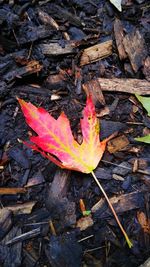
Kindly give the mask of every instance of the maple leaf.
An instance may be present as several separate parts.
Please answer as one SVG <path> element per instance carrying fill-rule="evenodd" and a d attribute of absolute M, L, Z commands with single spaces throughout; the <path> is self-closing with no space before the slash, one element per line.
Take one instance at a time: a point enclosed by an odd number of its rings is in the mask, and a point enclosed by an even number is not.
<path fill-rule="evenodd" d="M 79 144 L 74 138 L 71 129 L 69 121 L 63 111 L 57 119 L 53 118 L 46 110 L 42 108 L 38 108 L 31 103 L 28 103 L 21 99 L 18 99 L 20 105 L 25 117 L 27 124 L 36 132 L 37 136 L 30 137 L 31 142 L 35 144 L 28 145 L 33 149 L 39 152 L 60 167 L 83 172 L 84 173 L 91 173 L 95 181 L 99 187 L 105 197 L 110 208 L 130 248 L 133 246 L 120 222 L 118 217 L 108 197 L 93 171 L 97 166 L 104 152 L 106 147 L 106 143 L 110 138 L 103 140 L 105 141 L 100 142 L 99 135 L 99 122 L 96 116 L 95 106 L 94 105 L 91 96 L 89 96 L 86 101 L 86 105 L 83 111 L 83 117 L 81 120 L 81 127 L 83 138 L 82 144 Z"/>
<path fill-rule="evenodd" d="M 26 119 L 27 124 L 38 134 L 29 138 L 36 145 L 30 146 L 35 150 L 40 152 L 60 167 L 83 172 L 84 173 L 91 173 L 97 166 L 105 150 L 107 140 L 100 142 L 99 137 L 99 122 L 96 116 L 95 107 L 90 96 L 87 99 L 86 106 L 83 111 L 83 119 L 81 119 L 81 127 L 83 138 L 82 144 L 79 144 L 74 138 L 71 130 L 69 121 L 63 111 L 57 119 L 53 118 L 46 110 L 42 108 L 38 108 L 29 102 L 28 103 L 21 99 L 18 99 L 22 110 Z"/>

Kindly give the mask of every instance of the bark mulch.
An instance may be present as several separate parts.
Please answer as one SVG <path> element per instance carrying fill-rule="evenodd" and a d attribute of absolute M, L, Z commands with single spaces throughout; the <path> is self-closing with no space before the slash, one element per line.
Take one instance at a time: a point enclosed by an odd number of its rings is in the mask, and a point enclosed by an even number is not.
<path fill-rule="evenodd" d="M 60 267 L 127 267 L 149 266 L 150 238 L 150 145 L 135 141 L 135 137 L 142 136 L 150 133 L 150 119 L 136 98 L 134 94 L 150 95 L 150 60 L 149 53 L 150 35 L 149 18 L 150 6 L 147 0 L 122 0 L 122 12 L 118 11 L 109 1 L 99 0 L 67 0 L 61 1 L 15 0 L 1 1 L 0 0 L 0 206 L 0 266 L 5 267 Z M 101 183 L 117 213 L 122 224 L 133 243 L 133 247 L 129 249 L 120 230 L 102 194 L 90 175 L 60 169 L 51 162 L 23 144 L 21 140 L 27 141 L 32 133 L 26 123 L 17 101 L 16 96 L 46 109 L 56 118 L 64 111 L 70 120 L 72 130 L 76 139 L 81 143 L 82 139 L 80 127 L 80 120 L 86 99 L 86 94 L 91 94 L 94 102 L 101 127 L 100 136 L 101 140 L 114 133 L 114 138 L 109 141 L 103 158 L 94 172 Z M 84 217 L 79 205 L 83 200 L 86 210 L 90 210 L 90 215 Z"/>

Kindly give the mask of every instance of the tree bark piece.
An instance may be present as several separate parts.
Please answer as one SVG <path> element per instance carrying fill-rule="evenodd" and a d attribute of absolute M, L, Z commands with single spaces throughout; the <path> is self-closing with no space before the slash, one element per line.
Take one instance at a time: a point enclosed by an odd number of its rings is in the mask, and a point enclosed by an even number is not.
<path fill-rule="evenodd" d="M 115 152 L 121 151 L 121 149 L 125 148 L 128 144 L 129 146 L 129 141 L 127 137 L 124 135 L 120 135 L 122 136 L 117 136 L 117 137 L 109 141 L 108 144 L 107 148 L 110 154 L 117 153 Z"/>
<path fill-rule="evenodd" d="M 69 182 L 68 182 L 70 175 L 70 171 L 66 170 L 65 170 L 59 169 L 61 170 L 57 170 L 56 175 L 55 173 L 54 179 L 50 187 L 49 191 L 49 195 L 52 201 L 52 199 L 54 199 L 59 198 L 57 199 L 64 197 L 66 194 L 68 188 Z"/>
<path fill-rule="evenodd" d="M 93 80 L 89 83 L 87 83 L 83 85 L 83 89 L 85 92 L 87 96 L 91 95 L 94 103 L 96 105 L 98 102 L 102 104 L 103 105 L 105 105 L 106 104 L 105 99 L 102 92 L 100 85 L 97 80 Z"/>
<path fill-rule="evenodd" d="M 109 79 L 105 78 L 98 78 L 95 80 L 97 80 L 101 87 L 101 90 L 104 91 L 115 92 L 119 92 L 133 94 L 138 93 L 136 94 L 145 95 L 150 95 L 150 82 L 146 81 L 147 80 L 134 79 L 116 78 Z M 88 82 L 90 84 L 91 82 L 93 86 L 93 80 L 92 80 Z M 97 90 L 97 88 L 93 88 L 93 90 Z"/>
<path fill-rule="evenodd" d="M 145 61 L 144 64 L 143 72 L 145 76 L 145 77 L 150 83 L 150 56 L 148 56 Z"/>
<path fill-rule="evenodd" d="M 38 48 L 40 48 L 42 53 L 45 55 L 49 55 L 56 56 L 60 55 L 69 54 L 74 52 L 74 48 L 76 47 L 75 42 L 66 42 L 64 47 L 62 46 L 58 43 L 52 43 L 42 44 L 38 45 Z"/>
<path fill-rule="evenodd" d="M 125 194 L 119 196 L 115 196 L 109 199 L 114 208 L 117 214 L 127 212 L 127 211 L 143 207 L 144 205 L 144 197 L 145 193 L 136 191 L 131 193 Z M 103 199 L 102 199 L 94 205 L 91 210 L 93 214 L 94 213 L 98 213 L 99 219 L 102 218 L 106 218 L 112 215 L 109 209 L 106 205 L 106 201 Z"/>
<path fill-rule="evenodd" d="M 130 62 L 135 73 L 136 73 L 143 64 L 144 61 L 147 55 L 147 51 L 146 51 L 144 39 L 142 34 L 137 30 L 126 35 L 123 40 L 123 44 L 126 52 L 127 53 L 130 60 Z"/>
<path fill-rule="evenodd" d="M 12 212 L 6 208 L 2 208 L 1 210 L 0 208 L 0 240 L 5 236 L 11 227 L 12 225 Z"/>
<path fill-rule="evenodd" d="M 123 59 L 127 58 L 127 55 L 124 48 L 123 42 L 124 34 L 123 30 L 123 26 L 121 22 L 118 18 L 116 18 L 114 24 L 114 31 L 115 39 L 119 55 L 120 60 L 125 60 Z"/>
<path fill-rule="evenodd" d="M 21 77 L 29 75 L 35 73 L 40 72 L 43 67 L 39 62 L 35 60 L 30 60 L 32 61 L 29 61 L 27 65 L 20 68 L 18 68 L 15 70 L 13 70 L 7 73 L 4 77 L 4 78 L 7 82 L 11 82 L 12 81 L 17 77 L 21 78 Z"/>
<path fill-rule="evenodd" d="M 80 66 L 85 66 L 83 65 L 89 64 L 93 62 L 95 62 L 99 60 L 107 57 L 112 54 L 112 40 L 110 40 L 105 42 L 104 42 L 90 47 L 86 49 L 84 49 L 83 53 L 80 60 Z"/>

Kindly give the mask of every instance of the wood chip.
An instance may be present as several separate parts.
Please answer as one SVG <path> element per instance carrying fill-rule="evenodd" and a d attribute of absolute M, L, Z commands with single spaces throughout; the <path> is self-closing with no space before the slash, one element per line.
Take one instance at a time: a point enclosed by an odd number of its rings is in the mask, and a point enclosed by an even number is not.
<path fill-rule="evenodd" d="M 145 233 L 146 233 L 150 234 L 150 220 L 148 220 L 144 212 L 138 211 L 137 213 L 137 217 L 138 221 L 140 224 L 144 232 Z"/>
<path fill-rule="evenodd" d="M 12 225 L 12 212 L 5 207 L 5 208 L 0 209 L 0 239 L 2 239 L 8 231 Z"/>
<path fill-rule="evenodd" d="M 70 171 L 66 170 L 58 169 L 60 170 L 57 170 L 52 183 L 50 187 L 48 195 L 49 195 L 50 199 L 50 201 L 61 198 L 66 195 L 66 194 L 68 187 L 69 183 Z"/>
<path fill-rule="evenodd" d="M 37 46 L 41 51 L 44 55 L 50 55 L 55 56 L 67 54 L 74 53 L 75 43 L 73 42 L 67 42 L 63 45 L 65 46 L 62 46 L 58 43 L 53 43 L 41 44 Z"/>
<path fill-rule="evenodd" d="M 140 30 L 135 30 L 137 31 L 133 31 L 125 36 L 123 40 L 123 44 L 126 52 L 127 53 L 130 60 L 130 62 L 135 73 L 136 72 L 140 69 L 139 68 L 143 65 L 143 59 L 144 61 L 147 55 L 147 52 L 145 46 L 143 35 L 138 31 Z"/>
<path fill-rule="evenodd" d="M 55 30 L 59 30 L 59 26 L 55 20 L 47 13 L 43 11 L 40 9 L 38 11 L 39 20 L 40 18 L 41 22 L 47 25 L 48 25 L 52 26 Z"/>
<path fill-rule="evenodd" d="M 128 139 L 125 135 L 122 135 L 113 139 L 108 142 L 107 148 L 109 152 L 110 153 L 114 153 L 119 151 L 124 148 L 129 144 L 129 140 Z"/>
<path fill-rule="evenodd" d="M 143 72 L 145 76 L 145 77 L 149 82 L 150 80 L 150 56 L 148 56 L 145 60 L 144 65 Z"/>
<path fill-rule="evenodd" d="M 35 60 L 31 60 L 27 65 L 20 68 L 16 68 L 16 69 L 7 73 L 4 77 L 7 82 L 11 82 L 12 81 L 16 78 L 19 77 L 17 78 L 22 78 L 24 76 L 29 75 L 31 74 L 40 72 L 43 66 L 37 61 Z"/>
<path fill-rule="evenodd" d="M 31 202 L 27 202 L 22 204 L 18 204 L 11 206 L 4 207 L 8 209 L 6 210 L 12 211 L 14 215 L 26 214 L 30 214 L 32 210 L 32 209 L 36 203 L 36 201 L 29 201 Z"/>
<path fill-rule="evenodd" d="M 85 66 L 83 65 L 89 64 L 93 62 L 95 62 L 99 60 L 107 57 L 112 54 L 112 40 L 111 40 L 104 42 L 90 47 L 86 49 L 84 49 L 84 50 L 81 57 L 80 62 L 80 66 Z"/>
<path fill-rule="evenodd" d="M 127 58 L 127 55 L 124 48 L 123 41 L 124 35 L 124 31 L 122 23 L 118 18 L 116 18 L 114 24 L 114 31 L 115 39 L 119 55 L 120 60 L 123 60 Z"/>
<path fill-rule="evenodd" d="M 87 217 L 83 217 L 78 220 L 76 227 L 81 229 L 79 230 L 82 231 L 86 230 L 86 229 L 94 224 L 93 219 L 92 220 L 91 216 L 85 216 Z"/>
<path fill-rule="evenodd" d="M 114 180 L 120 181 L 124 181 L 124 178 L 122 176 L 115 174 L 112 175 L 112 176 Z"/>
<path fill-rule="evenodd" d="M 136 191 L 137 192 L 127 193 L 129 194 L 124 194 L 110 198 L 110 201 L 114 208 L 117 214 L 118 213 L 122 213 L 131 210 L 139 208 L 144 207 L 145 203 L 144 198 L 144 192 L 140 192 Z M 109 207 L 106 206 L 106 210 L 104 207 L 106 204 L 106 200 L 102 199 L 94 205 L 91 210 L 94 213 L 98 211 L 100 211 L 99 218 L 103 218 L 108 216 L 112 216 L 111 211 L 110 212 Z"/>
<path fill-rule="evenodd" d="M 99 78 L 95 79 L 97 80 L 101 87 L 102 92 L 103 91 L 114 92 L 120 92 L 134 94 L 136 93 L 142 95 L 150 95 L 150 84 L 149 82 L 145 80 L 135 79 L 115 78 L 107 79 L 108 78 Z M 94 81 L 92 80 L 87 83 L 91 83 Z"/>
<path fill-rule="evenodd" d="M 89 84 L 87 81 L 87 83 L 82 85 L 83 89 L 85 92 L 87 96 L 91 95 L 94 103 L 96 105 L 98 102 L 102 104 L 103 105 L 105 105 L 106 104 L 105 99 L 102 92 L 101 87 L 97 80 L 92 80 Z"/>

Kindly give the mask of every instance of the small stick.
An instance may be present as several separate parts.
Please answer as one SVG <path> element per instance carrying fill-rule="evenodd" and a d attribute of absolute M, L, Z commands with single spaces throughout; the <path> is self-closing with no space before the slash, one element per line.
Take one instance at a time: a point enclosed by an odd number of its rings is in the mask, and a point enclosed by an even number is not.
<path fill-rule="evenodd" d="M 26 193 L 27 192 L 26 188 L 0 188 L 0 195 L 4 195 L 8 194 L 12 195 L 20 193 Z"/>

